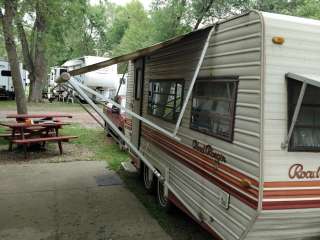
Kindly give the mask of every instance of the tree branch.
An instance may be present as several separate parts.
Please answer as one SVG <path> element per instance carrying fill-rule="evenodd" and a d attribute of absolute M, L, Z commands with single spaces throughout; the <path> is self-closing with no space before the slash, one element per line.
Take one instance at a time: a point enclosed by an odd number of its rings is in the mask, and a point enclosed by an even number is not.
<path fill-rule="evenodd" d="M 21 43 L 23 56 L 24 62 L 28 71 L 29 71 L 30 75 L 32 75 L 34 71 L 34 64 L 31 55 L 29 47 L 29 43 L 28 43 L 25 31 L 21 20 L 17 15 L 16 20 L 17 29 L 19 37 Z"/>
<path fill-rule="evenodd" d="M 203 19 L 206 13 L 209 11 L 213 4 L 214 0 L 210 0 L 207 6 L 203 6 L 203 10 L 202 10 L 201 14 L 197 20 L 197 21 L 193 29 L 193 30 L 197 30 Z"/>

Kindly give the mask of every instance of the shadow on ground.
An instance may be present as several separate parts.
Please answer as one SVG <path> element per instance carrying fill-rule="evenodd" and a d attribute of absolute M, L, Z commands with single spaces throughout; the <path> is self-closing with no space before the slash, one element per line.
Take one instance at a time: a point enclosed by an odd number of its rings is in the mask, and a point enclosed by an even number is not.
<path fill-rule="evenodd" d="M 148 210 L 151 215 L 156 219 L 160 225 L 168 234 L 173 240 L 207 240 L 212 239 L 212 236 L 202 228 L 188 216 L 179 209 L 174 207 L 169 213 L 162 210 L 157 204 L 155 196 L 151 194 L 148 194 L 144 188 L 142 179 L 136 174 L 125 172 L 124 170 L 120 170 L 116 173 L 118 173 L 125 183 L 126 187 L 137 197 Z"/>

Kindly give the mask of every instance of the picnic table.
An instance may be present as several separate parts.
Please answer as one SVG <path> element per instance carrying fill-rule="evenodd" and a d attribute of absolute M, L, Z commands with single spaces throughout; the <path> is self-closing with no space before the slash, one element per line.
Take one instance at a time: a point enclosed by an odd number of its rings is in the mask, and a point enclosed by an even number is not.
<path fill-rule="evenodd" d="M 27 159 L 27 147 L 33 144 L 38 143 L 42 143 L 43 148 L 47 142 L 57 142 L 59 147 L 60 154 L 63 154 L 62 142 L 67 142 L 71 139 L 78 138 L 75 136 L 59 136 L 59 129 L 66 125 L 68 125 L 71 123 L 65 123 L 59 120 L 54 119 L 63 117 L 72 118 L 72 115 L 56 114 L 25 114 L 21 115 L 17 114 L 7 115 L 7 118 L 15 118 L 17 122 L 7 123 L 0 123 L 0 125 L 7 127 L 11 133 L 7 134 L 3 134 L 2 137 L 6 137 L 9 141 L 9 151 L 13 151 L 13 145 L 15 144 L 23 146 L 25 157 Z"/>
<path fill-rule="evenodd" d="M 10 118 L 15 118 L 17 122 L 23 122 L 28 119 L 39 119 L 40 121 L 47 120 L 52 120 L 56 118 L 72 118 L 72 115 L 64 114 L 10 114 L 5 117 Z"/>

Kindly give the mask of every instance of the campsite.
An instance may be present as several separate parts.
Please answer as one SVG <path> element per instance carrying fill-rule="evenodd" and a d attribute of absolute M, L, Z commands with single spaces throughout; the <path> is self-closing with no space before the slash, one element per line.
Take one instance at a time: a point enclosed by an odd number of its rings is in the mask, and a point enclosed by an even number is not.
<path fill-rule="evenodd" d="M 47 1 L 1 0 L 0 15 L 3 44 L 0 48 L 1 69 L 0 136 L 0 239 L 150 239 L 279 240 L 311 240 L 320 238 L 320 181 L 318 160 L 320 148 L 319 112 L 320 74 L 320 4 L 319 0 L 243 1 L 186 1 L 182 0 L 154 1 Z"/>

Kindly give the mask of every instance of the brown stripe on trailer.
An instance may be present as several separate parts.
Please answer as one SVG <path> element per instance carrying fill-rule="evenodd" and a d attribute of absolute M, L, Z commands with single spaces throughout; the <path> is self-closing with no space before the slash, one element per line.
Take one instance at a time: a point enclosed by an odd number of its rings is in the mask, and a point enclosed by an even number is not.
<path fill-rule="evenodd" d="M 207 157 L 203 154 L 195 150 L 188 146 L 178 143 L 154 130 L 144 126 L 142 129 L 142 135 L 146 138 L 151 142 L 173 157 L 187 166 L 191 169 L 215 184 L 241 201 L 252 208 L 257 210 L 258 204 L 258 191 L 255 189 L 244 187 L 239 180 L 235 178 L 225 174 L 219 170 L 220 166 L 224 164 L 222 163 L 219 164 L 218 168 L 209 163 L 213 160 Z M 251 181 L 256 184 L 255 180 L 247 177 Z M 235 172 L 235 170 L 230 170 L 230 172 Z M 225 164 L 224 169 L 228 168 Z M 244 175 L 239 173 L 237 174 L 242 176 Z"/>
<path fill-rule="evenodd" d="M 320 181 L 280 181 L 278 182 L 265 182 L 264 184 L 264 188 L 282 188 L 299 187 L 319 187 L 320 189 Z"/>
<path fill-rule="evenodd" d="M 302 200 L 300 201 L 297 200 L 293 201 L 283 201 L 267 202 L 263 202 L 262 206 L 263 210 L 278 210 L 295 209 L 299 209 L 316 208 L 320 208 L 320 200 Z"/>

